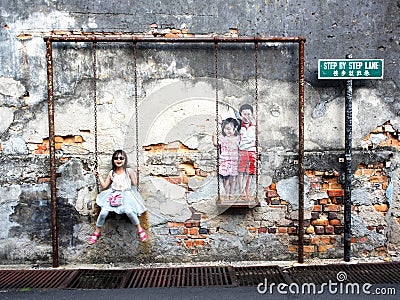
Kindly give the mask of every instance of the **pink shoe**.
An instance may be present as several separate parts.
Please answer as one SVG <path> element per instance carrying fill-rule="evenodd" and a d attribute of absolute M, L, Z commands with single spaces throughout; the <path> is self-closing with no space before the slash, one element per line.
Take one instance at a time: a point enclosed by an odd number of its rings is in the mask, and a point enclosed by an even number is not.
<path fill-rule="evenodd" d="M 143 229 L 138 232 L 138 233 L 141 241 L 144 242 L 148 239 L 148 237 L 144 229 Z"/>
<path fill-rule="evenodd" d="M 102 235 L 100 233 L 94 232 L 92 236 L 89 238 L 89 242 L 88 240 L 89 245 L 93 245 L 97 242 L 98 238 Z"/>

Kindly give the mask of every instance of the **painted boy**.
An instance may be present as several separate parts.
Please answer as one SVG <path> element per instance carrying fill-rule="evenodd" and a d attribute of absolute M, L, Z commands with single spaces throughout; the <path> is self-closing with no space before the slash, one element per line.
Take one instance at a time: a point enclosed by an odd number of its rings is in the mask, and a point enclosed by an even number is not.
<path fill-rule="evenodd" d="M 252 179 L 256 173 L 256 165 L 257 161 L 256 152 L 256 125 L 253 118 L 253 107 L 249 104 L 244 104 L 239 108 L 239 112 L 241 120 L 240 135 L 239 152 L 239 164 L 238 169 L 239 175 L 238 179 L 239 189 L 242 197 L 244 196 L 249 201 L 251 197 L 250 192 L 250 188 Z"/>

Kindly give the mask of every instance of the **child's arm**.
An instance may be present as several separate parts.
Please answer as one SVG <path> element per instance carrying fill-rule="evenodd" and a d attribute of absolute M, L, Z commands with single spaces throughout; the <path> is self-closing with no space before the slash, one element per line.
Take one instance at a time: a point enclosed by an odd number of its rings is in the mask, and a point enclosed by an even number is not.
<path fill-rule="evenodd" d="M 101 185 L 103 189 L 107 188 L 111 183 L 111 172 L 109 172 L 105 181 L 104 181 L 102 176 L 101 176 L 97 170 L 95 170 L 94 173 L 94 175 L 98 178 Z"/>
<path fill-rule="evenodd" d="M 218 145 L 217 137 L 216 133 L 213 133 L 212 137 L 212 141 L 215 147 L 216 146 Z"/>
<path fill-rule="evenodd" d="M 135 172 L 130 168 L 127 169 L 127 170 L 132 183 L 135 186 L 137 186 L 137 178 Z"/>

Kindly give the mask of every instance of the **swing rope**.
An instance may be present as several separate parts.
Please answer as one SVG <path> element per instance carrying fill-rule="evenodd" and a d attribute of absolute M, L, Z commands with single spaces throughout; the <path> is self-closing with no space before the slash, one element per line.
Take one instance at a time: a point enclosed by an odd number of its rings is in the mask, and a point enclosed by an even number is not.
<path fill-rule="evenodd" d="M 217 197 L 217 201 L 220 201 L 220 189 L 219 170 L 220 163 L 219 146 L 219 137 L 220 133 L 219 122 L 219 101 L 218 94 L 219 90 L 218 81 L 218 42 L 215 42 L 214 45 L 215 70 L 215 87 L 216 113 L 216 130 L 217 152 L 216 167 L 217 173 Z"/>
<path fill-rule="evenodd" d="M 93 90 L 94 112 L 94 145 L 95 163 L 94 161 L 96 171 L 98 168 L 98 137 L 97 110 L 97 58 L 96 49 L 97 43 L 93 41 Z M 96 176 L 96 180 L 97 192 L 99 193 L 100 190 L 99 185 L 99 180 Z"/>

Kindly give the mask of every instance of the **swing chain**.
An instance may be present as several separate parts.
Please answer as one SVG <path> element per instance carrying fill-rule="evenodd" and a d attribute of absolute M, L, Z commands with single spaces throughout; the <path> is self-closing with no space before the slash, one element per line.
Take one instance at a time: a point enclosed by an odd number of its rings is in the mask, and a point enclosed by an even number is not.
<path fill-rule="evenodd" d="M 216 169 L 217 171 L 217 188 L 218 202 L 220 199 L 220 190 L 219 169 L 220 165 L 219 150 L 219 137 L 220 133 L 219 122 L 219 100 L 218 95 L 219 91 L 218 80 L 218 42 L 215 42 L 214 45 L 215 66 L 215 88 L 216 96 L 215 94 L 216 102 L 216 131 L 217 151 Z"/>
<path fill-rule="evenodd" d="M 94 111 L 94 132 L 95 160 L 95 170 L 99 169 L 98 168 L 98 143 L 97 134 L 98 130 L 97 117 L 97 57 L 96 50 L 97 42 L 94 41 L 93 44 L 93 91 Z M 97 190 L 99 193 L 99 180 L 96 176 L 96 182 Z"/>
<path fill-rule="evenodd" d="M 258 62 L 258 51 L 259 47 L 258 46 L 258 42 L 254 42 L 255 52 L 255 99 L 256 103 L 255 112 L 256 134 L 255 144 L 256 148 L 256 163 L 257 161 L 256 168 L 255 180 L 256 194 L 256 202 L 258 202 L 259 178 L 259 161 L 260 163 L 259 156 L 258 147 L 259 143 L 258 136 L 258 113 L 259 109 L 258 106 L 259 102 L 258 95 L 258 74 L 259 72 L 258 67 L 259 69 Z"/>
<path fill-rule="evenodd" d="M 135 131 L 136 161 L 136 173 L 137 185 L 137 189 L 139 189 L 139 174 L 140 176 L 139 167 L 139 136 L 138 138 L 139 133 L 139 129 L 138 108 L 138 99 L 137 78 L 137 43 L 135 42 L 133 43 L 134 57 L 134 87 L 135 107 Z"/>

